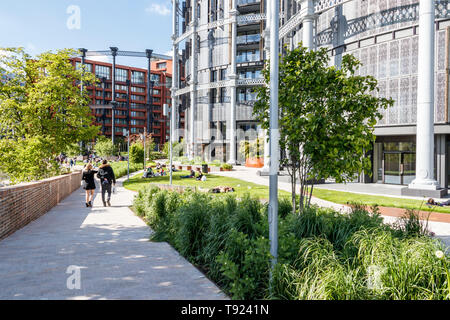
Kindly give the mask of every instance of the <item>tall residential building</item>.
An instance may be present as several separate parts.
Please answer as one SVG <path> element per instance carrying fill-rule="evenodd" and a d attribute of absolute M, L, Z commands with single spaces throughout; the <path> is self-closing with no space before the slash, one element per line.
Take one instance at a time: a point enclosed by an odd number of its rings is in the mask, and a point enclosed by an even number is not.
<path fill-rule="evenodd" d="M 361 176 L 360 181 L 413 186 L 419 179 L 422 186 L 448 188 L 450 173 L 449 167 L 450 139 L 449 110 L 450 1 L 432 1 L 401 0 L 280 0 L 280 52 L 284 45 L 294 49 L 302 41 L 304 46 L 312 50 L 323 47 L 330 51 L 330 65 L 339 66 L 344 54 L 353 54 L 363 63 L 358 74 L 375 76 L 379 80 L 380 96 L 391 97 L 395 100 L 394 106 L 383 112 L 384 117 L 376 126 L 377 141 L 370 156 L 373 161 L 373 176 Z M 239 141 L 253 139 L 264 134 L 252 117 L 252 103 L 256 98 L 251 88 L 262 85 L 261 69 L 269 57 L 269 30 L 266 19 L 270 1 L 264 0 L 174 0 L 174 48 L 181 50 L 185 66 L 186 83 L 176 89 L 175 98 L 186 100 L 188 108 L 186 115 L 186 137 L 191 158 L 204 150 L 207 158 L 243 163 L 243 156 L 239 152 Z"/>
<path fill-rule="evenodd" d="M 152 133 L 155 144 L 161 146 L 169 140 L 170 130 L 169 119 L 163 115 L 163 104 L 171 105 L 172 69 L 172 60 L 157 60 L 152 62 L 150 89 L 147 79 L 148 70 L 128 66 L 116 65 L 115 98 L 117 105 L 115 111 L 115 137 L 123 137 L 124 129 L 128 129 L 129 124 L 131 135 L 146 132 Z M 100 126 L 102 134 L 108 137 L 112 137 L 112 109 L 101 109 L 101 105 L 110 105 L 112 100 L 112 64 L 89 60 L 85 60 L 87 70 L 95 74 L 100 81 L 97 86 L 89 85 L 85 87 L 92 100 L 92 108 L 95 119 L 95 125 Z M 81 62 L 81 58 L 74 58 L 73 63 L 79 69 Z M 179 126 L 184 126 L 183 113 L 179 121 Z M 148 92 L 152 92 L 151 99 L 148 99 Z M 151 108 L 148 107 L 148 101 L 151 101 Z"/>

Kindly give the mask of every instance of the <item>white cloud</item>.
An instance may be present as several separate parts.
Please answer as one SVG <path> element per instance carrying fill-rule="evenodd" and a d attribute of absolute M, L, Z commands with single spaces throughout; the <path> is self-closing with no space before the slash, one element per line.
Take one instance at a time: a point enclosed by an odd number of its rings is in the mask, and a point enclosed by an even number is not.
<path fill-rule="evenodd" d="M 88 56 L 87 59 L 90 60 L 101 62 L 108 63 L 112 62 L 111 61 L 110 57 L 105 55 L 100 55 L 96 56 Z"/>
<path fill-rule="evenodd" d="M 160 4 L 152 3 L 150 6 L 145 9 L 146 12 L 152 14 L 156 14 L 164 16 L 170 15 L 172 11 L 171 9 L 166 6 L 166 4 Z"/>

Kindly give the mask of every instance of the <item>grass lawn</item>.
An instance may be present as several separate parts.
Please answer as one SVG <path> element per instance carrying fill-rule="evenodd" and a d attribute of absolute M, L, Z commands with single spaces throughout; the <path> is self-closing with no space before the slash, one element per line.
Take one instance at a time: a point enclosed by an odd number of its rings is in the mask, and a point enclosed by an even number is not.
<path fill-rule="evenodd" d="M 376 205 L 383 207 L 389 207 L 420 210 L 444 213 L 450 213 L 450 207 L 437 207 L 429 208 L 423 202 L 419 200 L 395 198 L 382 196 L 375 196 L 323 189 L 315 188 L 313 194 L 314 197 L 332 202 L 338 204 L 346 204 L 350 202 L 362 203 L 369 206 Z M 269 200 L 269 187 L 256 184 L 237 179 L 215 175 L 207 175 L 207 182 L 202 182 L 191 179 L 182 179 L 179 177 L 188 175 L 189 171 L 183 171 L 174 173 L 173 180 L 173 184 L 177 186 L 188 186 L 206 189 L 210 189 L 220 186 L 225 186 L 234 187 L 236 196 L 241 197 L 246 193 L 264 200 Z M 142 175 L 138 175 L 123 184 L 126 188 L 133 191 L 138 191 L 150 184 L 169 184 L 169 176 L 143 179 Z M 290 198 L 290 192 L 279 190 L 279 196 Z"/>
<path fill-rule="evenodd" d="M 428 211 L 444 213 L 450 213 L 450 207 L 434 207 L 430 209 L 429 207 L 425 205 L 425 201 L 409 199 L 405 199 L 380 196 L 376 196 L 361 194 L 330 190 L 315 188 L 312 196 L 325 200 L 339 204 L 347 204 L 347 202 L 356 202 L 363 203 L 369 206 L 375 205 L 375 204 L 381 207 L 390 207 L 410 209 L 414 209 L 424 211 Z"/>
<path fill-rule="evenodd" d="M 206 189 L 210 189 L 221 186 L 233 187 L 236 192 L 234 194 L 241 198 L 245 193 L 249 193 L 253 196 L 263 199 L 269 199 L 269 188 L 265 186 L 259 185 L 233 178 L 219 176 L 217 175 L 206 175 L 208 181 L 204 182 L 198 181 L 194 179 L 182 179 L 179 177 L 189 175 L 189 171 L 182 171 L 180 172 L 175 172 L 173 176 L 173 185 L 180 186 L 188 186 Z M 125 182 L 124 185 L 127 189 L 134 191 L 138 191 L 151 184 L 169 184 L 170 180 L 170 176 L 160 177 L 156 177 L 143 180 L 142 175 L 138 175 Z M 289 193 L 280 189 L 279 194 L 280 197 L 290 197 L 290 193 Z"/>

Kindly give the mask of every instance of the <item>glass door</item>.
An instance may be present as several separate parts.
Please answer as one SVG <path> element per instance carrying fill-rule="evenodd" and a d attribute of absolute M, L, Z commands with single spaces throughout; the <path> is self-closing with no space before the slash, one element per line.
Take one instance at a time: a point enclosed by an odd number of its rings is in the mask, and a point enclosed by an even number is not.
<path fill-rule="evenodd" d="M 413 153 L 403 153 L 403 159 L 402 163 L 403 169 L 402 176 L 403 174 L 402 181 L 403 179 L 402 184 L 407 185 L 411 184 L 415 178 L 416 176 L 416 155 Z"/>
<path fill-rule="evenodd" d="M 408 185 L 412 183 L 415 178 L 416 174 L 416 156 L 414 153 L 400 152 L 384 152 L 384 183 L 387 184 L 404 185 Z"/>
<path fill-rule="evenodd" d="M 401 161 L 402 155 L 401 153 L 384 153 L 384 183 L 389 184 L 393 184 L 402 185 L 402 165 Z"/>

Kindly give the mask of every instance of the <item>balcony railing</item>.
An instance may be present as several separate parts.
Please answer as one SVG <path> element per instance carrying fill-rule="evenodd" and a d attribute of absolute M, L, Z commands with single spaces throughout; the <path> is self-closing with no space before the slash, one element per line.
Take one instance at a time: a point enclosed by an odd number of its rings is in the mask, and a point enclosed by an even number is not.
<path fill-rule="evenodd" d="M 238 55 L 236 61 L 238 63 L 252 62 L 256 62 L 261 60 L 260 58 L 260 54 L 258 53 L 259 54 L 248 55 L 250 54 L 244 55 Z"/>
<path fill-rule="evenodd" d="M 260 2 L 260 0 L 238 0 L 237 5 L 240 6 L 244 5 L 259 4 Z"/>
<path fill-rule="evenodd" d="M 259 43 L 261 40 L 261 35 L 259 34 L 251 34 L 253 35 L 248 35 L 238 36 L 237 39 L 237 44 L 246 44 Z"/>

